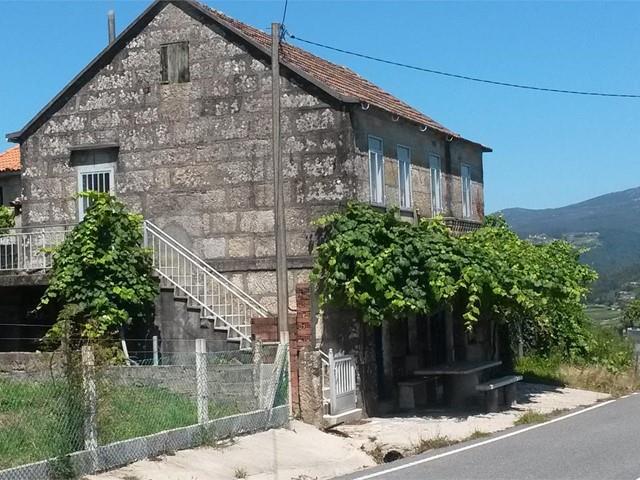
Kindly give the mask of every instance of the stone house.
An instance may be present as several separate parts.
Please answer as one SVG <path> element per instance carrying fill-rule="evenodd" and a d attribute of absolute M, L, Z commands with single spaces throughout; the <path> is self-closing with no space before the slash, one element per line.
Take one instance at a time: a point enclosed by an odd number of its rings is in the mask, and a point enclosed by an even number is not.
<path fill-rule="evenodd" d="M 80 190 L 109 191 L 148 219 L 163 232 L 210 265 L 271 312 L 275 311 L 276 288 L 271 143 L 271 108 L 270 35 L 194 1 L 155 1 L 24 127 L 6 137 L 19 145 L 22 159 L 23 223 L 25 227 L 79 222 L 87 206 L 72 197 Z M 483 154 L 492 150 L 459 135 L 346 68 L 331 63 L 284 41 L 281 46 L 282 149 L 291 308 L 295 308 L 294 287 L 306 281 L 313 261 L 314 219 L 354 198 L 381 207 L 400 206 L 401 215 L 413 218 L 442 214 L 454 228 L 464 231 L 475 228 L 483 218 Z M 1 288 L 16 288 L 6 276 Z"/>
<path fill-rule="evenodd" d="M 5 151 L 0 153 L 0 205 L 8 206 L 20 196 L 21 192 L 21 185 L 20 176 L 21 168 L 20 149 L 17 145 Z"/>

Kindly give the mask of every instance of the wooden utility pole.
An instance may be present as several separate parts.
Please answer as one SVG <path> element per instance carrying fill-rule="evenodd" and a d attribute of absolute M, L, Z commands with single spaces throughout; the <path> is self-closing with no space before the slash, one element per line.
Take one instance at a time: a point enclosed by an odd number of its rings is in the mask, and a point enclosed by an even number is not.
<path fill-rule="evenodd" d="M 280 342 L 288 344 L 289 340 L 288 321 L 288 296 L 286 250 L 286 224 L 284 212 L 284 198 L 282 174 L 280 126 L 280 63 L 279 59 L 280 23 L 272 23 L 272 54 L 271 58 L 272 72 L 272 145 L 274 185 L 274 205 L 275 227 L 276 255 L 277 286 L 278 320 Z"/>

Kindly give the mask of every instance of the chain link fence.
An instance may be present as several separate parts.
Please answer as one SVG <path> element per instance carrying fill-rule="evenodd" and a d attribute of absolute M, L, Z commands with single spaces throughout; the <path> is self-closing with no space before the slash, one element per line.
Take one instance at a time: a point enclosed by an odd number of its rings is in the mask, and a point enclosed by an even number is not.
<path fill-rule="evenodd" d="M 288 358 L 286 345 L 259 346 L 250 351 L 231 351 L 208 353 L 205 340 L 197 340 L 191 351 L 166 352 L 127 366 L 97 367 L 92 349 L 83 348 L 79 367 L 72 373 L 58 364 L 47 371 L 27 377 L 0 377 L 0 480 L 54 479 L 71 478 L 113 468 L 152 456 L 201 445 L 213 444 L 223 438 L 285 425 L 289 418 L 288 395 Z"/>

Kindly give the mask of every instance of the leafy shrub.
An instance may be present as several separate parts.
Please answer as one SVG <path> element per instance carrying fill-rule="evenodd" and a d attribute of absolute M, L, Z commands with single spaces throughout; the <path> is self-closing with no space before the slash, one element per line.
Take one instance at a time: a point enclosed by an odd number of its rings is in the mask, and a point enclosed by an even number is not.
<path fill-rule="evenodd" d="M 82 222 L 77 225 L 60 246 L 53 249 L 53 264 L 50 274 L 48 287 L 40 303 L 39 308 L 51 303 L 62 306 L 75 305 L 48 331 L 47 338 L 55 342 L 65 338 L 82 343 L 104 339 L 116 333 L 120 327 L 133 321 L 145 321 L 151 314 L 158 287 L 152 275 L 152 259 L 150 251 L 142 247 L 142 217 L 127 211 L 123 204 L 110 195 L 94 192 L 85 192 L 80 195 L 90 198 L 91 203 Z"/>
<path fill-rule="evenodd" d="M 0 231 L 4 229 L 11 228 L 15 226 L 14 209 L 0 205 Z"/>

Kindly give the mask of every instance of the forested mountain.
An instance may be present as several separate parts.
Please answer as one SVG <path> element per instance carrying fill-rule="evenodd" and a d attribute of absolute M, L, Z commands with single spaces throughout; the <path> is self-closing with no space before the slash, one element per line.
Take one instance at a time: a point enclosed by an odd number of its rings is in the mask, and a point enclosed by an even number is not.
<path fill-rule="evenodd" d="M 610 302 L 614 300 L 616 292 L 626 289 L 628 282 L 640 281 L 640 187 L 607 194 L 589 200 L 559 208 L 537 210 L 517 208 L 506 209 L 501 212 L 507 221 L 520 236 L 537 241 L 546 241 L 560 238 L 590 249 L 582 258 L 584 262 L 593 266 L 600 274 L 600 278 L 594 288 L 592 300 L 600 302 Z"/>

